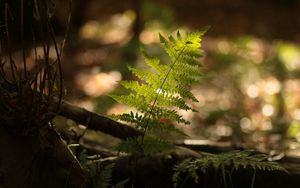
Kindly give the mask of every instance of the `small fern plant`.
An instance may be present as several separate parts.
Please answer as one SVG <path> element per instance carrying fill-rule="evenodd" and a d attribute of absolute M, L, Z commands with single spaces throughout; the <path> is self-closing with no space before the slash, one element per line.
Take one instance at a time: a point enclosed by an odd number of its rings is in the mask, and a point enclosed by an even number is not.
<path fill-rule="evenodd" d="M 126 179 L 117 183 L 113 185 L 112 182 L 112 175 L 115 164 L 113 163 L 107 165 L 103 165 L 98 155 L 92 156 L 88 155 L 86 150 L 84 148 L 80 153 L 78 157 L 78 159 L 80 162 L 83 168 L 89 172 L 91 183 L 91 187 L 89 188 L 124 188 L 126 183 L 128 182 L 128 179 Z M 71 147 L 78 147 L 80 146 L 76 144 L 72 144 Z"/>
<path fill-rule="evenodd" d="M 172 121 L 181 124 L 191 124 L 186 120 L 176 110 L 197 111 L 186 103 L 186 99 L 196 103 L 197 100 L 190 90 L 191 85 L 198 82 L 201 77 L 201 69 L 202 65 L 199 62 L 199 58 L 203 56 L 203 52 L 201 49 L 201 38 L 205 32 L 205 28 L 202 31 L 190 33 L 183 35 L 178 31 L 176 36 L 171 35 L 166 38 L 160 34 L 160 41 L 164 50 L 169 57 L 169 61 L 162 63 L 159 58 L 149 56 L 145 50 L 141 50 L 147 65 L 150 69 L 133 68 L 129 66 L 129 70 L 140 80 L 136 81 L 121 81 L 120 84 L 127 89 L 132 91 L 126 95 L 110 95 L 117 102 L 126 104 L 136 109 L 136 111 L 117 115 L 112 115 L 112 119 L 123 121 L 132 125 L 136 128 L 142 131 L 143 135 L 139 137 L 126 139 L 118 145 L 118 150 L 124 152 L 134 155 L 149 155 L 172 149 L 174 146 L 165 140 L 153 136 L 152 132 L 163 132 L 163 131 L 183 133 L 179 130 L 166 122 Z"/>
<path fill-rule="evenodd" d="M 174 183 L 174 187 L 178 187 L 179 183 L 181 184 L 181 187 L 183 187 L 188 178 L 192 178 L 195 183 L 199 183 L 199 173 L 207 174 L 209 170 L 213 172 L 220 177 L 221 182 L 226 188 L 228 184 L 233 188 L 231 175 L 233 171 L 237 171 L 241 168 L 249 168 L 253 170 L 251 181 L 251 188 L 253 188 L 256 174 L 256 171 L 262 170 L 263 171 L 281 171 L 285 172 L 287 171 L 276 162 L 268 161 L 267 155 L 263 154 L 258 154 L 251 150 L 246 150 L 244 151 L 233 151 L 216 155 L 210 155 L 202 158 L 194 159 L 187 159 L 176 165 L 175 164 L 174 170 L 175 172 L 172 178 Z M 184 174 L 185 178 L 183 181 L 180 180 Z"/>

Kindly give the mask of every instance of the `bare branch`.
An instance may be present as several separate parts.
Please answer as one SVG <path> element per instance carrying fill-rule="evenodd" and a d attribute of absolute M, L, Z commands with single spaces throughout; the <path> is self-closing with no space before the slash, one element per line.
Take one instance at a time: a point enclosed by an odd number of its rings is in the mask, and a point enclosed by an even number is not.
<path fill-rule="evenodd" d="M 104 133 L 108 134 L 121 139 L 125 139 L 129 137 L 134 137 L 141 136 L 142 134 L 143 133 L 127 125 L 118 122 L 93 112 L 91 112 L 83 108 L 76 106 L 65 101 L 62 101 L 58 115 L 71 119 L 83 125 L 88 126 L 86 125 L 85 125 L 88 119 L 89 119 L 88 129 L 100 131 Z"/>

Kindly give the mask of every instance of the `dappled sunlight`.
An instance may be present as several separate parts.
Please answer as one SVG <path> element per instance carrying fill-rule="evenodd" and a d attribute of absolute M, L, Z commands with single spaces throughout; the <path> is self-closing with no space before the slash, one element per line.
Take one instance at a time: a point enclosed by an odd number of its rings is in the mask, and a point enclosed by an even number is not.
<path fill-rule="evenodd" d="M 131 25 L 133 24 L 135 17 L 135 13 L 132 11 L 128 10 L 123 13 L 113 15 L 110 19 L 105 22 L 91 21 L 87 22 L 81 29 L 80 32 L 80 36 L 84 39 L 88 39 L 97 40 L 102 43 L 111 43 L 120 42 L 128 39 L 129 34 L 130 36 Z"/>
<path fill-rule="evenodd" d="M 78 85 L 82 88 L 86 95 L 90 96 L 91 97 L 95 97 L 106 94 L 114 90 L 117 85 L 117 81 L 120 81 L 122 77 L 121 78 L 121 74 L 117 71 L 111 71 L 113 72 L 103 73 L 103 72 L 92 74 L 83 74 L 83 73 L 77 76 L 76 81 Z"/>
<path fill-rule="evenodd" d="M 108 50 L 96 49 L 91 49 L 87 51 L 85 51 L 81 53 L 76 54 L 75 58 L 77 61 L 79 65 L 87 66 L 94 65 L 102 65 L 104 61 L 106 61 L 109 56 L 109 54 Z"/>
<path fill-rule="evenodd" d="M 224 68 L 208 71 L 211 77 L 204 79 L 200 85 L 194 88 L 194 92 L 200 103 L 195 105 L 199 112 L 192 118 L 203 120 L 200 122 L 193 122 L 194 129 L 187 131 L 197 131 L 189 133 L 196 138 L 205 135 L 211 139 L 224 141 L 233 138 L 237 139 L 236 135 L 245 135 L 238 139 L 250 147 L 266 151 L 273 149 L 285 150 L 289 148 L 288 143 L 294 143 L 286 141 L 286 146 L 283 139 L 292 138 L 299 142 L 300 132 L 300 126 L 298 127 L 300 117 L 299 113 L 300 101 L 300 81 L 296 73 L 292 74 L 288 72 L 284 72 L 284 67 L 287 66 L 288 70 L 299 71 L 297 64 L 300 59 L 298 46 L 290 45 L 287 47 L 285 43 L 278 43 L 278 45 L 259 39 L 249 37 L 245 39 L 235 40 L 231 40 L 223 38 L 211 40 L 204 40 L 208 43 L 203 45 L 208 47 L 208 55 L 205 60 L 209 62 L 208 66 L 217 67 L 217 65 L 227 64 Z M 212 59 L 221 55 L 227 58 L 221 59 Z M 282 132 L 290 126 L 292 131 Z M 204 127 L 204 132 L 197 132 L 198 129 L 203 131 Z M 278 58 L 283 61 L 278 62 Z M 212 65 L 211 61 L 215 61 Z M 293 147 L 295 150 L 295 143 Z"/>
<path fill-rule="evenodd" d="M 73 102 L 78 105 L 79 106 L 80 106 L 85 109 L 92 111 L 96 110 L 95 109 L 95 104 L 90 100 L 78 100 Z"/>
<path fill-rule="evenodd" d="M 265 104 L 262 108 L 262 113 L 263 115 L 268 117 L 273 115 L 274 113 L 274 107 L 270 104 Z"/>
<path fill-rule="evenodd" d="M 264 85 L 265 85 L 264 88 L 265 92 L 270 95 L 273 95 L 279 93 L 281 89 L 281 85 L 279 81 L 273 77 L 269 77 L 271 78 L 267 78 L 267 79 Z"/>
<path fill-rule="evenodd" d="M 286 65 L 288 70 L 291 71 L 295 70 L 300 69 L 300 47 L 293 44 L 285 43 L 281 43 L 280 45 L 279 43 L 279 48 L 278 55 L 281 61 L 282 60 Z"/>
<path fill-rule="evenodd" d="M 220 40 L 217 45 L 219 52 L 223 54 L 228 54 L 230 52 L 231 48 L 231 47 L 227 41 L 225 40 Z"/>
<path fill-rule="evenodd" d="M 115 104 L 114 106 L 110 108 L 107 112 L 107 115 L 118 114 L 120 114 L 126 112 L 130 112 L 131 110 L 135 110 L 123 104 Z"/>
<path fill-rule="evenodd" d="M 274 95 L 280 92 L 281 90 L 281 84 L 276 78 L 272 77 L 268 77 L 268 78 L 258 80 L 257 82 L 247 85 L 246 83 L 245 86 L 244 90 L 249 98 L 254 98 L 252 99 L 259 97 L 267 97 L 271 95 Z"/>
<path fill-rule="evenodd" d="M 159 38 L 157 34 L 159 32 L 158 29 L 155 33 L 155 31 L 143 30 L 145 31 L 142 31 L 139 37 L 140 41 L 144 44 L 148 44 L 155 43 L 159 42 Z"/>
<path fill-rule="evenodd" d="M 300 109 L 299 108 L 295 109 L 292 113 L 292 118 L 296 120 L 300 120 Z"/>
<path fill-rule="evenodd" d="M 0 142 L 4 152 L 0 152 L 0 187 L 183 187 L 298 187 L 300 175 L 300 41 L 298 11 L 300 4 L 294 0 L 263 1 L 186 1 L 145 1 L 141 0 L 123 1 L 79 0 L 75 1 L 45 0 L 14 1 L 0 0 Z"/>
<path fill-rule="evenodd" d="M 259 89 L 256 85 L 252 84 L 248 86 L 246 91 L 248 96 L 251 98 L 255 98 L 259 96 Z"/>
<path fill-rule="evenodd" d="M 263 62 L 264 58 L 264 53 L 263 55 L 265 48 L 262 41 L 257 39 L 253 39 L 255 40 L 251 40 L 247 45 L 249 53 L 249 56 L 254 63 L 259 64 Z"/>
<path fill-rule="evenodd" d="M 200 83 L 190 89 L 199 102 L 192 105 L 198 112 L 181 111 L 178 113 L 191 122 L 191 126 L 182 127 L 192 139 L 204 138 L 216 141 L 229 141 L 241 143 L 247 147 L 256 148 L 265 151 L 295 149 L 300 149 L 300 144 L 294 144 L 300 142 L 300 128 L 296 128 L 300 121 L 300 79 L 299 75 L 300 69 L 300 48 L 295 44 L 282 41 L 268 41 L 250 35 L 237 38 L 215 37 L 203 37 L 203 45 L 206 57 L 201 60 L 204 66 L 202 70 L 204 75 Z M 86 97 L 95 100 L 104 100 L 100 98 L 112 92 L 123 92 L 125 88 L 118 87 L 118 83 L 122 78 L 129 79 L 137 79 L 129 75 L 125 70 L 129 66 L 145 67 L 143 59 L 139 53 L 139 44 L 131 41 L 133 34 L 132 28 L 136 19 L 135 13 L 131 10 L 127 10 L 112 16 L 104 21 L 91 20 L 83 25 L 80 31 L 80 37 L 85 40 L 96 42 L 100 47 L 90 49 L 76 54 L 76 63 L 90 68 L 78 73 L 75 78 L 75 82 Z M 159 42 L 159 34 L 169 32 L 172 27 L 168 27 L 159 19 L 148 19 L 146 12 L 145 22 L 138 36 L 140 44 L 152 55 L 162 57 L 162 62 L 169 59 L 156 47 Z M 92 108 L 109 115 L 127 112 L 136 110 L 123 105 L 115 104 L 115 101 L 111 100 L 100 107 L 95 106 Z M 118 44 L 112 48 L 108 44 Z M 151 15 L 155 17 L 164 15 Z M 191 100 L 186 103 L 191 104 Z M 293 143 L 293 147 L 288 146 Z M 93 109 L 87 104 L 88 108 Z M 184 29 L 188 31 L 189 27 Z M 165 18 L 168 22 L 169 18 Z"/>

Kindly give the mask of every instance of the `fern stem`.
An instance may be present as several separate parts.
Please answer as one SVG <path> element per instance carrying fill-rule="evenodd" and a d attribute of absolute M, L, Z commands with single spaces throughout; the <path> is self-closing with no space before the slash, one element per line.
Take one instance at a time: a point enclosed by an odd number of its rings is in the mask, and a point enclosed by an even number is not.
<path fill-rule="evenodd" d="M 149 126 L 149 121 L 152 114 L 155 106 L 158 100 L 159 95 L 162 91 L 164 85 L 169 75 L 173 69 L 175 65 L 178 61 L 180 57 L 184 51 L 186 47 L 186 43 L 185 45 L 181 50 L 171 66 L 166 75 L 164 78 L 163 82 L 162 82 L 161 86 L 160 86 L 155 98 L 151 107 L 151 109 L 147 117 L 146 116 L 147 121 L 145 127 L 145 129 L 143 130 L 142 141 L 141 139 L 141 144 L 143 144 L 146 133 Z"/>
<path fill-rule="evenodd" d="M 251 188 L 254 188 L 254 184 L 256 176 L 256 169 L 254 169 L 254 173 L 252 177 L 251 186 Z"/>

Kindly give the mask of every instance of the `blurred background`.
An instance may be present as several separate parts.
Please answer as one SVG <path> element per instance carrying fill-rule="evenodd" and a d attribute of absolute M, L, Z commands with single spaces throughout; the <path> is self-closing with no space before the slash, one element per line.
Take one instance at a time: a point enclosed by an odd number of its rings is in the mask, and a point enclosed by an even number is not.
<path fill-rule="evenodd" d="M 216 142 L 227 142 L 249 148 L 254 148 L 264 152 L 286 152 L 291 155 L 300 155 L 300 13 L 300 2 L 296 0 L 193 0 L 180 1 L 176 0 L 72 0 L 72 20 L 68 23 L 68 17 L 70 5 L 68 0 L 54 0 L 56 9 L 54 18 L 56 31 L 59 37 L 70 26 L 65 50 L 63 56 L 63 68 L 65 91 L 65 99 L 85 108 L 105 115 L 116 114 L 131 110 L 126 106 L 116 103 L 106 95 L 125 91 L 116 82 L 122 79 L 133 79 L 126 66 L 145 66 L 139 50 L 140 46 L 144 46 L 150 54 L 164 58 L 159 43 L 158 32 L 167 35 L 180 30 L 193 31 L 209 25 L 210 29 L 203 38 L 202 45 L 206 55 L 201 61 L 205 67 L 202 81 L 191 89 L 199 101 L 194 107 L 200 112 L 196 113 L 179 112 L 187 119 L 192 122 L 191 126 L 184 127 L 185 132 L 193 139 L 210 140 Z M 55 124 L 63 127 L 67 126 L 73 130 L 75 122 L 58 117 Z M 90 132 L 86 137 L 95 138 L 97 142 L 107 141 L 105 136 Z M 108 144 L 112 144 L 116 142 L 111 139 Z"/>

